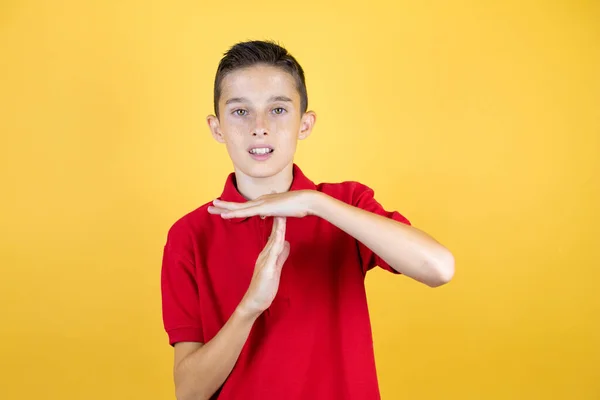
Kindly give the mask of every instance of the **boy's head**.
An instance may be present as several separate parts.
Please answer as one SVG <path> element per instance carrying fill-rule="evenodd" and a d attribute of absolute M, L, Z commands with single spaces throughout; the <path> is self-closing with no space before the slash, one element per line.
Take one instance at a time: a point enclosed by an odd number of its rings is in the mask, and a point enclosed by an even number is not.
<path fill-rule="evenodd" d="M 307 112 L 308 99 L 306 86 L 304 72 L 301 66 L 291 54 L 284 48 L 279 45 L 272 42 L 262 41 L 252 41 L 248 42 L 242 42 L 235 45 L 227 51 L 218 66 L 214 84 L 214 112 L 219 117 L 219 103 L 222 93 L 222 81 L 228 73 L 244 68 L 250 67 L 261 64 L 278 67 L 292 75 L 295 81 L 301 100 L 300 108 L 302 112 Z"/>
<path fill-rule="evenodd" d="M 215 140 L 226 144 L 230 156 L 237 170 L 251 177 L 266 177 L 276 175 L 293 161 L 297 140 L 306 138 L 310 134 L 316 118 L 315 113 L 307 111 L 307 93 L 303 69 L 295 59 L 286 49 L 272 42 L 252 41 L 235 44 L 223 57 L 218 67 L 215 79 L 214 96 L 215 115 L 210 115 L 207 119 Z"/>

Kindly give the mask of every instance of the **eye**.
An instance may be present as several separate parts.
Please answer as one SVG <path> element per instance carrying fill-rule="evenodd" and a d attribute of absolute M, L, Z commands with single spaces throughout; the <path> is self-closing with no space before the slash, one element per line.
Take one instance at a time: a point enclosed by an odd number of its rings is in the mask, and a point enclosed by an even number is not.
<path fill-rule="evenodd" d="M 240 116 L 243 116 L 247 115 L 248 111 L 243 109 L 237 109 L 233 111 L 233 114 Z"/>
<path fill-rule="evenodd" d="M 277 114 L 280 115 L 278 114 L 282 114 L 287 111 L 285 109 L 281 107 L 278 107 L 273 109 L 273 113 Z"/>

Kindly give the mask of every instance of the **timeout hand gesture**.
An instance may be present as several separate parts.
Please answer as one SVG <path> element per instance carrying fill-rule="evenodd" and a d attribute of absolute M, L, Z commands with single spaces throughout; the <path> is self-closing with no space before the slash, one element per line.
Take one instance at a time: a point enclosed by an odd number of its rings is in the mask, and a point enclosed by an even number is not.
<path fill-rule="evenodd" d="M 283 265 L 289 256 L 290 248 L 289 242 L 285 241 L 286 219 L 281 217 L 276 217 L 274 220 L 272 231 L 267 243 L 257 259 L 252 279 L 249 287 L 240 305 L 245 311 L 253 315 L 260 314 L 270 306 L 274 299 L 279 287 L 281 272 Z"/>
<path fill-rule="evenodd" d="M 273 217 L 303 217 L 311 214 L 311 208 L 314 198 L 316 192 L 299 190 L 265 195 L 254 200 L 243 203 L 229 202 L 218 200 L 213 200 L 213 206 L 208 207 L 208 212 L 212 214 L 219 214 L 223 219 L 236 218 L 244 218 L 258 215 L 262 217 L 272 216 Z"/>

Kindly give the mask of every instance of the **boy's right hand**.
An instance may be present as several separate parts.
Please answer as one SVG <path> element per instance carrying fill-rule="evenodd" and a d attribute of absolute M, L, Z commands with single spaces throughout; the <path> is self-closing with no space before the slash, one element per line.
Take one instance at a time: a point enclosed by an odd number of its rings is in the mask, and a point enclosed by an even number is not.
<path fill-rule="evenodd" d="M 240 305 L 241 311 L 246 314 L 257 317 L 271 305 L 277 293 L 279 285 L 282 267 L 289 255 L 290 249 L 289 242 L 285 241 L 286 222 L 286 218 L 282 217 L 275 217 L 271 234 L 265 247 L 257 259 L 252 279 L 249 287 Z"/>

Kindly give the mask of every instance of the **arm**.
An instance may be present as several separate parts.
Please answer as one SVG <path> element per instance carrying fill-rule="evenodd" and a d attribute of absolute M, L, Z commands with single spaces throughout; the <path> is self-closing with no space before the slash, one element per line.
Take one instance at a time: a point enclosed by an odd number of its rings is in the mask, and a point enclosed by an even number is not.
<path fill-rule="evenodd" d="M 209 399 L 223 383 L 231 372 L 249 335 L 251 329 L 258 315 L 245 312 L 238 307 L 231 317 L 214 338 L 204 344 L 192 342 L 183 342 L 175 344 L 174 377 L 176 392 L 176 398 L 180 400 L 188 400 Z"/>
<path fill-rule="evenodd" d="M 396 271 L 432 287 L 440 286 L 450 281 L 454 273 L 454 259 L 451 252 L 427 234 L 416 228 L 347 204 L 320 192 L 305 193 L 312 197 L 308 202 L 310 209 L 309 213 L 325 219 L 361 242 L 384 260 Z"/>
<path fill-rule="evenodd" d="M 437 287 L 450 281 L 454 273 L 454 259 L 451 252 L 427 234 L 416 228 L 345 203 L 321 192 L 309 190 L 264 195 L 255 200 L 244 203 L 234 203 L 217 200 L 213 202 L 214 206 L 208 209 L 209 213 L 219 214 L 224 218 L 248 217 L 254 215 L 300 217 L 311 215 L 319 216 L 354 237 L 385 261 L 396 271 L 414 279 L 431 287 Z"/>
<path fill-rule="evenodd" d="M 216 335 L 205 344 L 194 342 L 182 342 L 175 344 L 174 376 L 176 396 L 180 400 L 188 400 L 209 399 L 225 381 L 233 369 L 236 362 L 250 333 L 252 326 L 261 313 L 270 306 L 277 292 L 282 268 L 289 254 L 289 243 L 285 241 L 285 231 L 286 227 L 285 218 L 276 218 L 271 235 L 265 247 L 257 259 L 252 279 L 244 297 L 230 318 Z"/>

